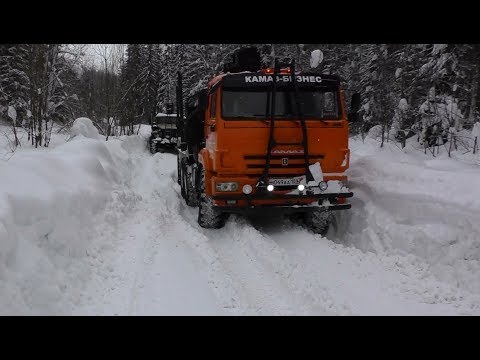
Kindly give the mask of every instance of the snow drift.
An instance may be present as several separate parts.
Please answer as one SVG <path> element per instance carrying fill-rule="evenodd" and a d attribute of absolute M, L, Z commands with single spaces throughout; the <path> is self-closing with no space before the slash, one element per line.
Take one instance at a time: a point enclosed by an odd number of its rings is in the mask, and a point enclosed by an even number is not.
<path fill-rule="evenodd" d="M 480 294 L 480 221 L 480 171 L 474 162 L 468 164 L 448 157 L 446 149 L 434 158 L 431 154 L 424 155 L 423 148 L 417 149 L 416 137 L 408 140 L 407 146 L 404 150 L 391 143 L 386 143 L 384 149 L 380 149 L 378 141 L 367 138 L 365 143 L 355 140 L 350 142 L 352 153 L 352 165 L 349 171 L 350 186 L 355 195 L 352 199 L 352 211 L 342 214 L 341 232 L 340 241 L 366 251 L 372 251 L 378 254 L 401 255 L 412 256 L 411 262 L 416 263 L 426 262 L 437 278 L 462 290 Z"/>
<path fill-rule="evenodd" d="M 138 197 L 125 190 L 133 164 L 126 145 L 135 139 L 124 142 L 112 139 L 107 142 L 99 139 L 98 132 L 89 119 L 82 118 L 76 120 L 72 128 L 72 140 L 54 149 L 20 149 L 10 161 L 0 163 L 0 314 L 50 314 L 69 313 L 71 309 L 58 307 L 60 300 L 68 295 L 69 299 L 62 302 L 73 307 L 83 282 L 88 278 L 88 267 L 84 263 L 90 252 L 95 229 L 93 225 L 99 221 L 108 221 L 113 228 L 119 215 L 108 211 L 111 203 L 134 203 Z M 123 207 L 116 206 L 117 211 Z"/>
<path fill-rule="evenodd" d="M 96 127 L 95 127 L 90 119 L 83 117 L 76 119 L 73 124 L 71 130 L 71 136 L 74 137 L 80 135 L 87 138 L 95 139 L 99 139 L 100 137 L 99 133 Z"/>

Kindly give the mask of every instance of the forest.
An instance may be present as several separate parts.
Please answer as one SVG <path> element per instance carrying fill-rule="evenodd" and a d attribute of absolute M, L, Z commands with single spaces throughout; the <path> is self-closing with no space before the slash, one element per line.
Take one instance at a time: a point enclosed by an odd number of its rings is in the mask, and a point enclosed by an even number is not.
<path fill-rule="evenodd" d="M 311 53 L 320 48 L 325 60 L 314 70 L 319 73 L 336 74 L 341 78 L 347 104 L 355 91 L 361 94 L 362 102 L 360 121 L 350 126 L 353 134 L 365 134 L 378 124 L 382 130 L 382 141 L 396 138 L 399 130 L 418 133 L 435 123 L 442 129 L 471 129 L 478 116 L 479 57 L 480 46 L 475 44 L 88 44 L 0 44 L 0 118 L 11 125 L 15 147 L 19 144 L 16 138 L 16 128 L 20 126 L 28 130 L 28 141 L 35 147 L 48 147 L 54 123 L 67 128 L 77 117 L 89 117 L 104 136 L 136 133 L 140 123 L 149 123 L 156 113 L 164 111 L 167 103 L 175 103 L 176 74 L 179 70 L 183 74 L 185 96 L 191 95 L 203 87 L 215 75 L 220 73 L 236 48 L 255 45 L 259 48 L 265 66 L 271 65 L 274 57 L 294 57 L 298 68 L 303 71 L 310 70 Z M 434 103 L 436 117 L 427 125 L 423 116 Z"/>
<path fill-rule="evenodd" d="M 480 157 L 478 151 L 480 132 L 479 95 L 480 45 L 474 44 L 166 44 L 0 44 L 0 315 L 45 315 L 170 316 L 174 315 L 281 316 L 366 315 L 413 316 L 480 315 Z M 208 113 L 203 106 L 189 107 L 186 121 L 176 122 L 177 75 L 182 73 L 184 104 L 225 68 L 236 72 L 240 67 L 228 63 L 237 49 L 257 45 L 263 67 L 271 67 L 277 58 L 291 58 L 304 76 L 289 77 L 286 70 L 277 84 L 290 111 L 271 116 L 282 121 L 278 127 L 263 114 L 281 108 L 281 101 L 263 91 L 244 92 L 232 85 L 233 105 L 255 103 L 255 111 L 245 112 L 237 105 L 228 125 L 218 117 L 219 101 L 227 105 L 228 89 L 209 98 Z M 268 71 L 224 77 L 221 84 L 227 89 L 229 78 L 242 78 L 246 87 L 269 89 L 270 77 Z M 338 87 L 323 86 L 332 75 L 340 78 L 350 122 L 338 121 Z M 295 89 L 326 89 L 321 96 L 289 95 Z M 183 126 L 179 142 L 177 128 L 157 125 L 163 117 L 166 124 Z M 65 28 L 83 33 L 86 21 Z M 61 17 L 53 21 L 56 35 L 65 29 L 57 24 Z M 112 31 L 131 30 L 132 26 L 111 27 Z M 260 121 L 233 122 L 233 118 L 251 120 L 251 115 Z M 154 36 L 163 33 L 156 20 Z M 321 39 L 321 23 L 313 34 Z M 91 28 L 99 32 L 97 22 Z"/>

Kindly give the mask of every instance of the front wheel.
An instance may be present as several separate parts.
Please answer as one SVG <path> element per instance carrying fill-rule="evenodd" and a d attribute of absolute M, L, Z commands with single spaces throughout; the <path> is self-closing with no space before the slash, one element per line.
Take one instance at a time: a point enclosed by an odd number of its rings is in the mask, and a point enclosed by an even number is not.
<path fill-rule="evenodd" d="M 181 195 L 184 200 L 186 198 L 185 187 L 185 173 L 184 162 L 182 159 L 180 162 L 180 175 L 179 173 L 180 179 Z"/>
<path fill-rule="evenodd" d="M 181 164 L 180 157 L 177 153 L 177 182 L 180 186 L 181 184 Z"/>
<path fill-rule="evenodd" d="M 182 191 L 182 195 L 185 199 L 187 205 L 193 207 L 198 206 L 198 195 L 195 187 L 192 180 L 192 167 L 187 165 L 186 158 L 182 162 L 182 175 L 181 173 L 182 182 L 181 187 Z"/>
<path fill-rule="evenodd" d="M 332 211 L 325 210 L 305 212 L 303 219 L 305 224 L 310 230 L 316 234 L 319 234 L 323 236 L 327 234 L 329 227 L 333 217 Z"/>
<path fill-rule="evenodd" d="M 206 195 L 205 190 L 205 171 L 202 166 L 199 170 L 200 175 L 199 184 L 199 202 L 198 221 L 199 225 L 203 228 L 207 228 L 218 229 L 224 227 L 228 218 L 229 213 L 222 213 L 213 203 L 212 199 Z"/>
<path fill-rule="evenodd" d="M 150 139 L 149 141 L 150 151 L 153 155 L 154 154 L 157 152 L 157 145 L 155 141 L 152 140 L 154 139 Z"/>

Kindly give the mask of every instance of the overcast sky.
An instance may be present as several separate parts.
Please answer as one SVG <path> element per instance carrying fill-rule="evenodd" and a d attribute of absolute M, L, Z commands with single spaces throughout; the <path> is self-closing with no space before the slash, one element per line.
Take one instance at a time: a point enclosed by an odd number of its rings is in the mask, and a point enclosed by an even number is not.
<path fill-rule="evenodd" d="M 84 61 L 87 64 L 92 64 L 99 68 L 104 66 L 103 60 L 105 55 L 109 57 L 116 52 L 119 54 L 125 51 L 126 48 L 126 44 L 84 44 L 84 54 L 85 52 Z"/>

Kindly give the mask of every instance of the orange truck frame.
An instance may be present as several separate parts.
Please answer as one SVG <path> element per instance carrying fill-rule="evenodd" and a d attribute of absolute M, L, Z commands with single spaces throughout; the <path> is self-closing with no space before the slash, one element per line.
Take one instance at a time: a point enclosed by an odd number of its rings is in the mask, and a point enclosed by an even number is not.
<path fill-rule="evenodd" d="M 187 121 L 182 123 L 184 130 L 195 121 L 201 121 L 203 130 L 200 147 L 190 146 L 188 136 L 182 138 L 178 153 L 178 178 L 182 194 L 189 206 L 199 206 L 198 219 L 200 226 L 207 228 L 220 228 L 224 226 L 229 214 L 236 213 L 255 215 L 278 213 L 297 214 L 314 233 L 325 234 L 332 219 L 334 210 L 344 210 L 352 207 L 346 200 L 354 195 L 347 187 L 347 176 L 345 172 L 349 166 L 349 121 L 355 121 L 360 103 L 359 94 L 352 96 L 352 112 L 347 114 L 339 78 L 332 75 L 296 72 L 294 61 L 284 64 L 275 59 L 274 67 L 255 70 L 255 66 L 238 66 L 235 72 L 222 73 L 211 80 L 207 88 L 200 92 L 196 99 L 196 104 L 187 108 L 200 110 L 201 116 L 188 120 L 192 111 L 187 112 Z"/>

